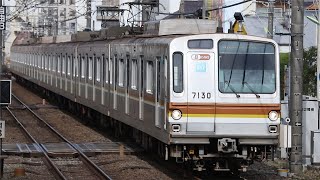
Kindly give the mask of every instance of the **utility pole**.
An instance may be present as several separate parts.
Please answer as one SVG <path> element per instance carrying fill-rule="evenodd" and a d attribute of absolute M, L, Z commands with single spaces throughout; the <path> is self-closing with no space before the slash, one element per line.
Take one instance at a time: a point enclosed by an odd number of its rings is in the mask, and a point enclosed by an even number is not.
<path fill-rule="evenodd" d="M 184 6 L 184 0 L 181 0 L 179 9 L 180 13 L 180 18 L 183 19 L 184 19 L 184 11 L 185 13 Z"/>
<path fill-rule="evenodd" d="M 319 24 L 320 20 L 320 1 L 318 1 L 318 23 L 316 23 L 317 27 L 317 75 L 316 76 L 317 80 L 317 91 L 316 95 L 317 95 L 318 104 L 320 104 L 320 28 Z"/>
<path fill-rule="evenodd" d="M 206 19 L 206 13 L 207 7 L 206 0 L 203 0 L 203 4 L 202 13 L 202 19 Z"/>
<path fill-rule="evenodd" d="M 276 0 L 269 0 L 269 4 L 268 19 L 268 30 L 267 37 L 271 39 L 273 39 L 273 26 L 274 10 L 274 1 Z"/>
<path fill-rule="evenodd" d="M 292 130 L 292 148 L 290 158 L 290 168 L 292 173 L 302 173 L 302 85 L 303 81 L 302 77 L 303 65 L 303 36 L 304 14 L 303 1 L 299 0 L 292 0 L 292 6 L 291 11 L 292 15 L 291 28 L 291 47 L 290 70 L 290 87 L 289 110 L 289 116 L 291 120 Z"/>
<path fill-rule="evenodd" d="M 87 9 L 86 14 L 87 18 L 86 16 L 87 21 L 86 25 L 88 29 L 89 28 L 91 31 L 91 0 L 87 0 Z"/>

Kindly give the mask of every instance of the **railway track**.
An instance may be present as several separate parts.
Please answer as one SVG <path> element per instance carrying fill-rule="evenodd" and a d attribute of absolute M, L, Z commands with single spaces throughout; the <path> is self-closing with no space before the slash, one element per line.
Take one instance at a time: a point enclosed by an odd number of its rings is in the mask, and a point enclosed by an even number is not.
<path fill-rule="evenodd" d="M 13 96 L 15 106 L 19 103 L 21 104 L 20 108 L 12 108 L 7 107 L 8 111 L 19 125 L 30 142 L 35 144 L 42 148 L 43 155 L 42 158 L 44 162 L 50 171 L 56 179 L 69 179 L 73 178 L 98 179 L 112 179 L 110 175 L 105 172 L 97 165 L 92 161 L 80 150 L 71 142 L 56 130 L 36 113 L 27 105 L 14 95 Z M 66 155 L 59 157 L 52 157 L 52 155 L 48 153 L 42 144 L 47 143 L 62 143 L 62 142 L 67 144 L 76 151 L 76 154 L 66 156 Z"/>

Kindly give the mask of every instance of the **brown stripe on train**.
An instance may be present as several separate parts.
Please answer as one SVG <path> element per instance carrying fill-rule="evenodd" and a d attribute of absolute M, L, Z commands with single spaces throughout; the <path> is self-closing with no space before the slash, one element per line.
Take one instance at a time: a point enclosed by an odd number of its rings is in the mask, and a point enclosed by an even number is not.
<path fill-rule="evenodd" d="M 257 115 L 261 114 L 264 115 L 268 114 L 271 110 L 274 110 L 280 112 L 280 104 L 215 104 L 211 103 L 205 104 L 206 103 L 201 104 L 197 104 L 193 103 L 192 104 L 182 103 L 169 103 L 168 106 L 169 106 L 169 110 L 179 109 L 184 114 L 253 114 Z"/>

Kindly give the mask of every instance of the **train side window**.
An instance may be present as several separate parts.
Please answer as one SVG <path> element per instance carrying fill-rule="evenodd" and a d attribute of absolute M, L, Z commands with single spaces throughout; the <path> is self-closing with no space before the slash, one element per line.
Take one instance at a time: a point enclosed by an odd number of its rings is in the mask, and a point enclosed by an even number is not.
<path fill-rule="evenodd" d="M 58 59 L 57 68 L 57 72 L 60 73 L 61 71 L 61 55 L 58 55 Z"/>
<path fill-rule="evenodd" d="M 131 87 L 132 89 L 137 90 L 138 73 L 138 70 L 137 59 L 132 59 L 131 64 Z"/>
<path fill-rule="evenodd" d="M 81 60 L 81 56 L 79 53 L 79 57 L 78 55 L 77 60 L 76 64 L 77 62 L 76 67 L 76 77 L 79 77 L 80 72 L 79 74 L 80 70 L 81 72 L 80 65 Z"/>
<path fill-rule="evenodd" d="M 147 61 L 146 74 L 146 92 L 150 94 L 153 94 L 154 86 L 154 66 L 152 61 Z"/>
<path fill-rule="evenodd" d="M 182 93 L 183 91 L 183 54 L 180 52 L 177 52 L 173 53 L 173 89 L 175 93 Z"/>
<path fill-rule="evenodd" d="M 101 77 L 101 59 L 102 58 L 98 57 L 96 59 L 96 66 L 95 71 L 96 69 L 95 73 L 96 71 L 96 81 L 99 82 L 100 82 L 101 78 L 100 75 Z"/>
<path fill-rule="evenodd" d="M 52 57 L 52 71 L 55 72 L 56 70 L 56 63 L 57 65 L 56 61 L 56 57 L 54 54 Z"/>
<path fill-rule="evenodd" d="M 124 86 L 124 79 L 125 75 L 124 77 L 125 72 L 124 69 L 125 65 L 124 63 L 124 59 L 120 59 L 118 71 L 118 81 L 119 79 L 118 84 L 121 88 L 122 87 Z"/>
<path fill-rule="evenodd" d="M 67 58 L 67 75 L 70 75 L 71 73 L 71 58 L 69 55 Z"/>
<path fill-rule="evenodd" d="M 51 55 L 48 55 L 48 70 L 51 71 Z"/>
<path fill-rule="evenodd" d="M 65 74 L 66 72 L 66 58 L 63 54 L 62 59 L 62 73 Z"/>
<path fill-rule="evenodd" d="M 85 57 L 82 57 L 81 60 L 81 78 L 85 78 Z"/>
<path fill-rule="evenodd" d="M 108 80 L 109 76 L 108 78 L 109 72 L 109 59 L 107 58 L 103 58 L 105 63 L 104 65 L 104 69 L 105 68 L 103 72 L 104 72 L 104 77 L 105 83 L 108 83 Z"/>
<path fill-rule="evenodd" d="M 48 67 L 49 61 L 49 55 L 44 55 L 45 59 L 45 70 L 48 70 L 50 68 Z"/>
<path fill-rule="evenodd" d="M 92 80 L 93 70 L 93 58 L 91 57 L 87 58 L 89 59 L 88 64 L 88 76 L 89 80 Z"/>
<path fill-rule="evenodd" d="M 77 59 L 76 56 L 77 55 L 73 56 L 72 57 L 72 62 L 74 62 L 70 64 L 73 64 L 72 71 L 73 78 L 74 77 L 76 77 L 76 68 L 78 65 Z"/>
<path fill-rule="evenodd" d="M 113 82 L 113 59 L 110 59 L 109 63 L 110 62 L 109 68 L 110 74 L 109 72 L 110 75 L 110 79 L 109 77 L 110 81 L 110 84 L 114 83 Z"/>
<path fill-rule="evenodd" d="M 44 69 L 44 60 L 45 58 L 43 54 L 41 56 L 41 69 Z"/>

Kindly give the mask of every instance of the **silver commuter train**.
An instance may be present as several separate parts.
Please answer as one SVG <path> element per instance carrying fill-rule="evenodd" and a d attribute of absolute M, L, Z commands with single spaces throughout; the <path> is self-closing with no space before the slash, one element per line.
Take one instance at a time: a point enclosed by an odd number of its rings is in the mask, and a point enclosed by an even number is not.
<path fill-rule="evenodd" d="M 236 34 L 210 33 L 199 33 L 201 25 L 208 27 L 204 20 L 196 20 L 186 23 L 187 20 L 162 20 L 178 26 L 170 29 L 162 30 L 161 23 L 154 27 L 158 28 L 156 34 L 147 34 L 139 36 L 126 36 L 109 39 L 84 42 L 42 43 L 17 43 L 11 47 L 11 55 L 10 70 L 18 79 L 30 81 L 68 102 L 70 108 L 76 108 L 76 112 L 81 113 L 85 110 L 87 115 L 97 117 L 92 114 L 101 113 L 110 119 L 98 119 L 101 125 L 109 124 L 109 127 L 116 128 L 126 125 L 132 129 L 132 136 L 146 148 L 151 148 L 166 159 L 175 158 L 177 162 L 187 162 L 196 170 L 200 171 L 205 169 L 238 171 L 244 170 L 254 157 L 261 154 L 273 153 L 273 148 L 277 146 L 278 142 L 280 118 L 280 83 L 278 45 L 271 39 Z M 180 21 L 192 28 L 180 26 Z M 196 24 L 198 33 L 192 32 Z"/>

